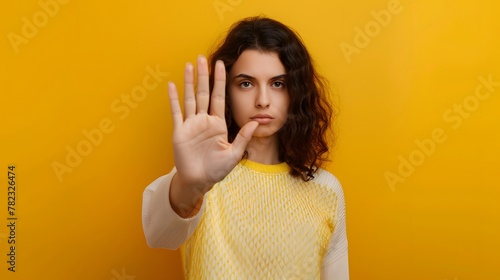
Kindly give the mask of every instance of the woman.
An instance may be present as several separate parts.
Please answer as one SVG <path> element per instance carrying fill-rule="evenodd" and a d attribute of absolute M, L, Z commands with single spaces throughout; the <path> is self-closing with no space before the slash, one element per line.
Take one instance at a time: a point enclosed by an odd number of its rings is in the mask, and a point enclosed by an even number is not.
<path fill-rule="evenodd" d="M 174 125 L 173 141 L 175 168 L 167 175 L 160 177 L 146 188 L 143 199 L 143 228 L 149 246 L 173 249 L 181 247 L 185 276 L 189 279 L 349 279 L 344 197 L 342 188 L 335 176 L 320 167 L 328 150 L 325 134 L 333 112 L 326 101 L 324 84 L 313 68 L 312 60 L 300 39 L 291 29 L 273 19 L 258 17 L 245 19 L 233 25 L 226 38 L 210 58 L 210 74 L 207 60 L 201 55 L 197 62 L 197 94 L 194 94 L 194 66 L 188 62 L 185 71 L 184 118 L 181 111 L 175 85 L 169 82 L 169 94 Z"/>

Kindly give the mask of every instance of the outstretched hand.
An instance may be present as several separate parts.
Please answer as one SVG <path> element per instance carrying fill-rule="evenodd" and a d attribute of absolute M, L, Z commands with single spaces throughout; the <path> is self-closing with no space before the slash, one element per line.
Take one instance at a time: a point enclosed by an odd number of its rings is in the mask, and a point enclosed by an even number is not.
<path fill-rule="evenodd" d="M 210 190 L 213 185 L 223 179 L 241 159 L 247 145 L 259 123 L 252 121 L 242 127 L 232 144 L 228 142 L 228 133 L 225 120 L 225 98 L 226 76 L 225 66 L 222 61 L 217 61 L 215 68 L 214 85 L 211 98 L 209 92 L 209 75 L 207 61 L 205 57 L 199 55 L 197 63 L 197 93 L 194 95 L 194 66 L 188 62 L 185 69 L 184 118 L 179 103 L 177 88 L 174 83 L 169 82 L 169 95 L 174 126 L 173 140 L 174 158 L 177 171 L 177 180 L 183 187 L 187 187 L 196 192 L 203 194 Z M 210 112 L 207 111 L 210 106 Z"/>

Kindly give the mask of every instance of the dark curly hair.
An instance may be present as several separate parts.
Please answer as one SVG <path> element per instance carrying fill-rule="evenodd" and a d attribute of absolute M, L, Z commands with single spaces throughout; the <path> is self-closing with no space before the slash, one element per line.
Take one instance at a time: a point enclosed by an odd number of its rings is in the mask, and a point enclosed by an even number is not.
<path fill-rule="evenodd" d="M 327 159 L 328 146 L 327 133 L 333 113 L 332 108 L 327 99 L 327 93 L 326 80 L 315 71 L 312 59 L 300 38 L 295 32 L 285 25 L 275 20 L 264 17 L 250 17 L 242 20 L 234 24 L 223 41 L 213 52 L 209 58 L 210 70 L 210 93 L 213 87 L 215 64 L 217 60 L 223 60 L 228 74 L 243 51 L 249 49 L 277 53 L 286 71 L 286 82 L 290 99 L 289 116 L 283 128 L 278 131 L 279 147 L 279 160 L 285 162 L 291 167 L 290 174 L 296 177 L 300 176 L 305 182 L 313 178 L 316 171 Z M 240 129 L 232 117 L 229 99 L 229 94 L 226 94 L 225 116 L 228 129 L 228 138 L 231 143 Z"/>

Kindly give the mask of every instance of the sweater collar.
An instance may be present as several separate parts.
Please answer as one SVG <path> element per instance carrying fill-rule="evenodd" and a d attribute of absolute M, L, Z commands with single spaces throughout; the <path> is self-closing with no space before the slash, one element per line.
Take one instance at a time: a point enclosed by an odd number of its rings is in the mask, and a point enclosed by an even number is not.
<path fill-rule="evenodd" d="M 285 162 L 277 164 L 270 165 L 266 164 L 262 164 L 257 162 L 246 159 L 244 159 L 240 161 L 241 165 L 253 170 L 266 173 L 271 173 L 288 172 L 290 169 L 289 165 Z"/>

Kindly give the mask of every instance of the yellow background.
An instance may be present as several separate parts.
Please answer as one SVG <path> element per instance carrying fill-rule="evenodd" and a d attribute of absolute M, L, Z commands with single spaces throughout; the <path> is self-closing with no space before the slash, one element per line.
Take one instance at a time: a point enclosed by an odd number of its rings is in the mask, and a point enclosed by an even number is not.
<path fill-rule="evenodd" d="M 2 183 L 0 204 L 0 279 L 182 279 L 179 252 L 147 248 L 141 228 L 141 202 L 143 189 L 154 179 L 170 170 L 173 164 L 170 140 L 172 131 L 167 94 L 167 80 L 175 81 L 182 89 L 183 65 L 201 53 L 207 54 L 213 42 L 235 21 L 243 17 L 264 14 L 288 24 L 300 33 L 313 56 L 320 72 L 330 81 L 339 113 L 337 124 L 338 138 L 329 168 L 343 183 L 346 199 L 351 279 L 454 279 L 500 279 L 500 169 L 500 86 L 495 86 L 486 99 L 473 103 L 480 76 L 500 82 L 500 5 L 498 1 L 398 1 L 383 0 L 361 1 L 266 1 L 262 0 L 178 1 L 68 1 L 44 21 L 39 1 L 3 1 L 0 5 L 0 86 L 0 179 Z M 17 187 L 17 273 L 7 272 L 7 167 L 16 164 Z M 65 165 L 68 151 L 87 141 L 82 131 L 95 131 L 103 120 L 110 122 L 113 129 L 59 180 L 53 167 L 54 161 Z M 170 73 L 131 108 L 127 115 L 112 108 L 112 104 L 123 106 L 122 95 L 129 95 L 148 75 L 148 67 Z M 434 129 L 440 129 L 446 139 L 423 158 L 415 141 L 431 138 Z M 398 166 L 412 155 L 418 164 L 410 175 L 391 185 L 386 179 L 387 171 L 401 177 Z M 11 43 L 12 32 L 23 37 L 24 17 L 40 26 L 18 45 Z M 466 118 L 453 113 L 453 122 L 443 116 L 466 100 L 471 109 Z M 383 25 L 376 23 L 374 13 L 397 9 Z M 356 27 L 372 35 L 362 45 Z M 358 51 L 346 56 L 341 47 L 348 44 Z"/>

